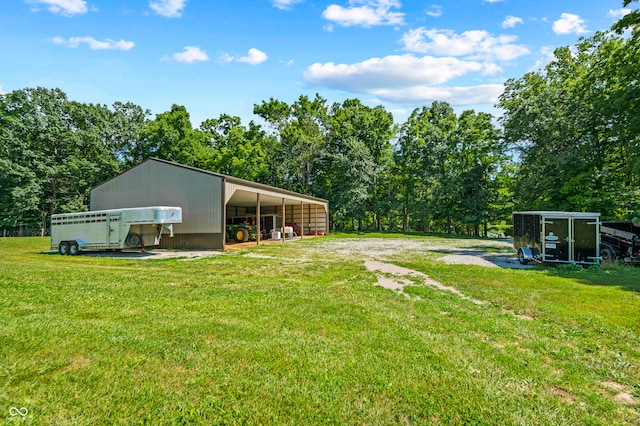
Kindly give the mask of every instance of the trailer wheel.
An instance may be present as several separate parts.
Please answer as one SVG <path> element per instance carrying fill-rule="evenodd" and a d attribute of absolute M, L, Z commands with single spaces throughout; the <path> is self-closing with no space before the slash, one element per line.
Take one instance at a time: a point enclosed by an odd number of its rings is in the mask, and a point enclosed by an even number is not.
<path fill-rule="evenodd" d="M 79 247 L 77 242 L 75 241 L 73 241 L 68 243 L 68 254 L 71 255 L 78 255 L 79 253 Z"/>
<path fill-rule="evenodd" d="M 528 259 L 525 258 L 524 253 L 522 249 L 519 249 L 518 252 L 518 257 L 519 263 L 523 265 L 527 265 L 528 263 Z"/>
<path fill-rule="evenodd" d="M 67 242 L 60 242 L 58 246 L 58 251 L 60 255 L 67 255 L 69 252 L 69 246 Z"/>
<path fill-rule="evenodd" d="M 615 255 L 613 253 L 610 249 L 606 248 L 603 248 L 601 252 L 601 263 L 604 264 L 609 264 L 613 263 L 616 259 Z"/>
<path fill-rule="evenodd" d="M 247 242 L 249 237 L 249 235 L 248 231 L 244 228 L 239 228 L 235 231 L 234 240 L 237 242 Z"/>
<path fill-rule="evenodd" d="M 125 242 L 129 247 L 134 248 L 140 247 L 142 242 L 142 239 L 140 235 L 136 233 L 129 233 L 126 238 Z"/>

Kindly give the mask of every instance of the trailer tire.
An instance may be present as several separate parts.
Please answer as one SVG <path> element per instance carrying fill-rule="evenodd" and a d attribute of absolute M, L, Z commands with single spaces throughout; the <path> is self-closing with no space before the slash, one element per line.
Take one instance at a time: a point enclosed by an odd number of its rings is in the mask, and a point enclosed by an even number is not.
<path fill-rule="evenodd" d="M 80 250 L 79 249 L 78 243 L 76 241 L 72 241 L 68 243 L 68 254 L 71 255 L 78 255 Z"/>
<path fill-rule="evenodd" d="M 527 265 L 528 263 L 528 259 L 526 259 L 524 253 L 522 249 L 519 249 L 518 252 L 518 257 L 519 263 L 523 265 Z"/>
<path fill-rule="evenodd" d="M 67 242 L 60 242 L 58 246 L 58 251 L 60 255 L 67 255 L 69 252 L 69 246 Z"/>
<path fill-rule="evenodd" d="M 612 251 L 612 250 L 608 248 L 604 248 L 601 252 L 601 263 L 604 264 L 608 264 L 606 265 L 613 263 L 616 259 L 615 255 Z"/>
<path fill-rule="evenodd" d="M 141 234 L 133 233 L 129 233 L 126 238 L 125 242 L 127 246 L 132 248 L 136 248 L 140 247 L 142 243 L 142 239 L 140 235 Z"/>

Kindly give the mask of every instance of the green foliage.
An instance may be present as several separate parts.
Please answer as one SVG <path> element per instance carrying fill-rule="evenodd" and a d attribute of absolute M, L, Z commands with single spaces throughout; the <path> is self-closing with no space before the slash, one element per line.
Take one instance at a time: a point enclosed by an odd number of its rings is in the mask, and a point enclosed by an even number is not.
<path fill-rule="evenodd" d="M 626 38 L 600 33 L 589 39 L 580 41 L 574 53 L 568 48 L 556 49 L 555 60 L 541 72 L 529 73 L 520 79 L 508 80 L 498 106 L 506 111 L 501 120 L 507 142 L 520 151 L 521 161 L 517 171 L 516 200 L 518 209 L 542 210 L 597 211 L 609 218 L 625 218 L 628 212 L 635 210 L 640 202 L 639 180 L 640 162 L 640 125 L 638 110 L 640 95 L 637 88 L 637 76 L 640 72 L 639 42 L 638 33 Z"/>
<path fill-rule="evenodd" d="M 504 148 L 500 143 L 500 132 L 493 126 L 491 115 L 467 110 L 458 117 L 447 103 L 436 102 L 429 108 L 416 109 L 401 129 L 399 141 L 400 148 L 396 160 L 401 163 L 400 171 L 402 184 L 404 220 L 403 229 L 416 228 L 426 230 L 431 229 L 453 231 L 456 226 L 472 226 L 474 234 L 479 235 L 479 226 L 505 215 L 510 182 L 507 178 L 509 170 Z M 414 225 L 409 225 L 413 219 Z"/>
<path fill-rule="evenodd" d="M 203 152 L 204 153 L 198 161 L 198 167 L 241 178 L 254 181 L 263 181 L 267 172 L 266 159 L 266 148 L 269 142 L 269 136 L 258 126 L 250 121 L 248 129 L 241 125 L 240 117 L 234 117 L 222 114 L 219 119 L 208 119 L 201 124 L 200 129 L 207 139 Z"/>
<path fill-rule="evenodd" d="M 118 173 L 121 165 L 118 156 L 124 148 L 122 137 L 118 143 L 119 130 L 126 129 L 125 125 L 115 126 L 115 122 L 120 118 L 118 114 L 101 105 L 82 104 L 68 100 L 63 91 L 41 88 L 19 90 L 0 96 L 0 151 L 2 155 L 0 162 L 0 216 L 2 226 L 15 226 L 20 223 L 28 227 L 46 227 L 51 213 L 88 208 L 90 188 Z"/>

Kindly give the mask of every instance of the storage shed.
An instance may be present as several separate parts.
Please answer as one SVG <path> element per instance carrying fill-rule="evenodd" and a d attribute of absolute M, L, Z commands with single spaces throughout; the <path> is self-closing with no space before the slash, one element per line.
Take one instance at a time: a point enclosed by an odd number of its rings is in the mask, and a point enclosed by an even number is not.
<path fill-rule="evenodd" d="M 174 238 L 163 238 L 161 244 L 163 248 L 204 249 L 225 250 L 226 225 L 249 215 L 262 218 L 261 223 L 267 233 L 272 228 L 280 231 L 285 224 L 295 224 L 301 236 L 328 234 L 328 201 L 282 189 L 155 158 L 149 159 L 91 190 L 90 210 L 104 210 L 108 209 L 170 205 L 182 208 L 182 223 L 174 225 Z"/>

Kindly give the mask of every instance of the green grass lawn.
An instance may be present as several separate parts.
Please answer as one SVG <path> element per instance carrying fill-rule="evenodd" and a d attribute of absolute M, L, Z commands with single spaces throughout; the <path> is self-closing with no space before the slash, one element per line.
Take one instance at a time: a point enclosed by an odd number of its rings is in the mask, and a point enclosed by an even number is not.
<path fill-rule="evenodd" d="M 375 285 L 376 276 L 365 269 L 362 258 L 332 252 L 330 242 L 370 235 L 335 235 L 283 244 L 267 244 L 196 260 L 143 260 L 48 254 L 48 238 L 0 238 L 0 423 L 105 425 L 122 424 L 370 424 L 607 425 L 640 423 L 640 268 L 616 268 L 575 271 L 553 268 L 518 270 L 442 264 L 428 254 L 398 252 L 386 261 L 419 271 L 484 303 L 479 306 L 454 294 L 423 286 L 404 288 L 412 299 Z M 17 414 L 12 408 L 28 408 L 28 416 Z M 410 236 L 415 239 L 452 240 L 447 238 Z"/>

